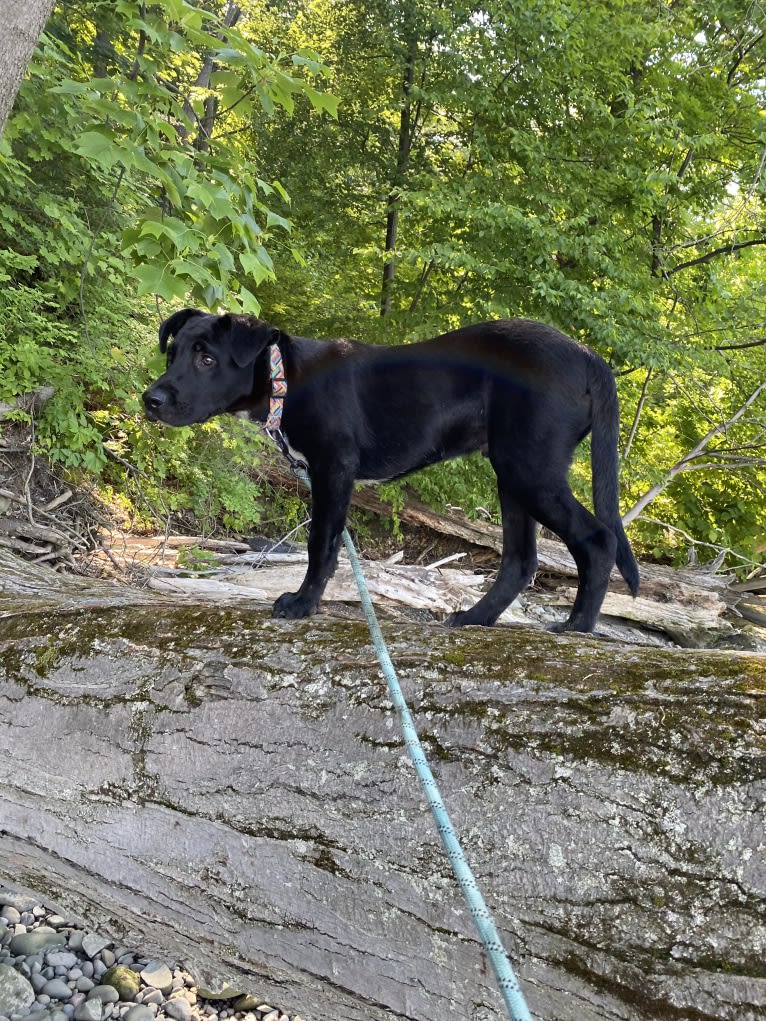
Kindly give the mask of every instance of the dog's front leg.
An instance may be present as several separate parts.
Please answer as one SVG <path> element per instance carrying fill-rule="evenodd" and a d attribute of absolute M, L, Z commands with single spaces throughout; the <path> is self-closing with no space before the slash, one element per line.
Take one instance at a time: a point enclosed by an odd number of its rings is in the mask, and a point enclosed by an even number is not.
<path fill-rule="evenodd" d="M 281 595 L 273 605 L 274 617 L 297 618 L 309 616 L 317 612 L 322 594 L 336 567 L 339 547 L 353 489 L 353 474 L 335 467 L 327 472 L 312 471 L 312 517 L 309 531 L 308 548 L 309 561 L 306 576 L 298 591 Z"/>

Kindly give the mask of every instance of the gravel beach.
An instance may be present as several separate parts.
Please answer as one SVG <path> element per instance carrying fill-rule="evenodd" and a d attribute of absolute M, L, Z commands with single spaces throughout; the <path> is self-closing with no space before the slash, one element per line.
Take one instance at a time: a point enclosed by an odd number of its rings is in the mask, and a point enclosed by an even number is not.
<path fill-rule="evenodd" d="M 53 912 L 29 895 L 0 887 L 0 1021 L 161 1021 L 166 1018 L 175 1021 L 302 1021 L 300 1015 L 287 1013 L 253 995 L 240 995 L 227 999 L 217 998 L 196 987 L 191 976 L 173 963 L 150 959 L 84 928 L 80 922 Z"/>

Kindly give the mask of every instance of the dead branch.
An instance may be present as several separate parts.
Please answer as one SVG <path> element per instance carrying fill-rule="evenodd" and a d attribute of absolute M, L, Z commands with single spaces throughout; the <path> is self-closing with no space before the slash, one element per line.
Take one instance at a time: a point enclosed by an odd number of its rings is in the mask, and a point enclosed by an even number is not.
<path fill-rule="evenodd" d="M 766 389 L 766 382 L 760 384 L 740 407 L 728 420 L 714 427 L 701 439 L 693 449 L 686 454 L 668 470 L 664 479 L 646 492 L 623 517 L 623 523 L 626 525 L 633 521 L 656 497 L 666 489 L 677 475 L 694 467 L 694 462 L 705 450 L 712 439 L 716 436 L 725 432 L 739 420 Z"/>

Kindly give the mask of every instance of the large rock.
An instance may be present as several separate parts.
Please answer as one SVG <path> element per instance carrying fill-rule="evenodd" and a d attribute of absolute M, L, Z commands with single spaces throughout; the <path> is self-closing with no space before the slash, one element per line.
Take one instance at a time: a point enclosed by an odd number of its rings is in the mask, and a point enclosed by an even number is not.
<path fill-rule="evenodd" d="M 10 1015 L 30 1006 L 34 1002 L 35 992 L 29 981 L 12 967 L 6 964 L 0 964 L 0 1015 Z"/>
<path fill-rule="evenodd" d="M 211 986 L 229 979 L 232 991 L 253 992 L 312 1021 L 439 1021 L 448 1016 L 484 1021 L 502 1016 L 502 1002 L 421 796 L 363 624 L 326 615 L 298 623 L 272 620 L 264 609 L 175 606 L 141 596 L 139 606 L 109 587 L 70 591 L 59 580 L 43 598 L 25 589 L 23 613 L 7 609 L 0 630 L 0 880 L 33 887 L 118 940 L 165 959 L 174 955 Z M 384 626 L 417 725 L 470 861 L 510 953 L 534 1016 L 549 1021 L 647 1021 L 660 1017 L 754 1021 L 766 1011 L 763 808 L 765 660 L 752 654 L 655 650 L 518 629 L 447 631 L 431 626 Z"/>

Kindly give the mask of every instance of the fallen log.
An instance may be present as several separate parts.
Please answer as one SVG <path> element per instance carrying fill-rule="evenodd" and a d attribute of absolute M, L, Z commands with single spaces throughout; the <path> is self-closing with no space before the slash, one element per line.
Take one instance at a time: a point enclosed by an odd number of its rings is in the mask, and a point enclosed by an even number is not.
<path fill-rule="evenodd" d="M 208 986 L 227 980 L 314 1021 L 440 1021 L 447 1016 L 486 1021 L 502 1016 L 501 1001 L 423 804 L 363 625 L 326 614 L 300 622 L 275 621 L 252 605 L 192 607 L 116 585 L 47 575 L 0 555 L 0 771 L 0 880 L 32 887 L 86 918 L 100 932 L 164 958 L 173 955 Z M 427 625 L 383 625 L 417 725 L 471 863 L 519 974 L 534 1017 L 557 1021 L 651 1021 L 661 1016 L 709 1021 L 757 1021 L 766 1009 L 763 948 L 766 943 L 766 865 L 761 854 L 766 660 L 753 654 L 660 650 L 521 629 L 447 631 Z"/>
<path fill-rule="evenodd" d="M 460 512 L 437 513 L 426 505 L 409 497 L 403 507 L 397 509 L 396 515 L 403 524 L 461 540 L 474 546 L 492 550 L 499 554 L 502 550 L 502 528 L 488 521 L 473 521 Z M 641 563 L 641 594 L 662 602 L 695 600 L 700 590 L 716 592 L 723 595 L 729 586 L 729 579 L 725 576 L 702 571 L 683 570 Z M 538 536 L 538 558 L 540 573 L 550 572 L 554 577 L 577 578 L 577 565 L 562 542 Z M 392 508 L 381 499 L 371 486 L 362 486 L 355 489 L 351 505 L 387 518 L 392 517 Z M 269 481 L 285 485 L 295 485 L 295 480 L 279 461 L 265 459 L 259 465 L 259 469 Z M 612 573 L 612 583 L 618 590 L 628 591 L 618 571 L 614 569 Z"/>

